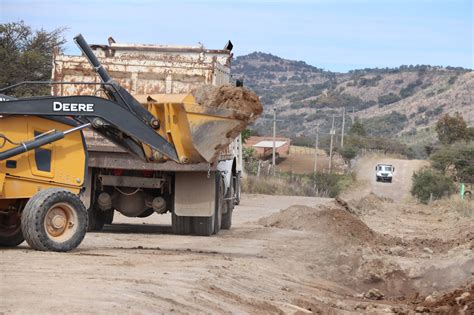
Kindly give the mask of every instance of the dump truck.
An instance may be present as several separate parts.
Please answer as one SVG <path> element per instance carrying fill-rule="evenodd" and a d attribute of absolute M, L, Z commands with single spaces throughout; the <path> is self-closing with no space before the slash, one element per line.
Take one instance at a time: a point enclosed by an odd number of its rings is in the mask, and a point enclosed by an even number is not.
<path fill-rule="evenodd" d="M 231 227 L 234 205 L 240 202 L 240 180 L 242 173 L 242 149 L 240 132 L 263 111 L 257 96 L 241 88 L 234 88 L 230 73 L 232 44 L 230 40 L 222 50 L 207 49 L 201 46 L 141 45 L 118 44 L 110 37 L 107 45 L 80 45 L 84 56 L 71 56 L 54 52 L 52 79 L 57 82 L 76 82 L 72 85 L 60 84 L 52 86 L 52 95 L 101 95 L 108 92 L 101 86 L 87 83 L 112 80 L 131 93 L 144 109 L 159 123 L 157 133 L 172 145 L 176 152 L 174 157 L 146 146 L 136 148 L 133 142 L 127 151 L 93 130 L 84 131 L 88 154 L 88 169 L 86 181 L 86 189 L 80 196 L 88 209 L 89 230 L 98 231 L 106 224 L 112 224 L 115 210 L 128 217 L 147 217 L 151 215 L 171 213 L 172 229 L 174 233 L 208 236 Z"/>

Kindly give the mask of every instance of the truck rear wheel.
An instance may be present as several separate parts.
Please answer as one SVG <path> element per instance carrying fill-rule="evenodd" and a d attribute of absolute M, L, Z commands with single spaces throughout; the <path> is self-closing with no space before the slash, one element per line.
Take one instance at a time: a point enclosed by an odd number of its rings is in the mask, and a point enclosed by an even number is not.
<path fill-rule="evenodd" d="M 191 217 L 183 216 L 179 216 L 174 213 L 172 213 L 172 230 L 174 234 L 183 235 L 188 235 L 192 233 L 192 219 Z"/>
<path fill-rule="evenodd" d="M 15 247 L 21 244 L 24 240 L 23 234 L 21 228 L 21 217 L 16 213 L 4 214 L 0 214 L 0 247 Z"/>
<path fill-rule="evenodd" d="M 111 224 L 113 223 L 114 215 L 114 209 L 110 209 L 110 210 L 105 211 L 105 215 L 104 222 L 106 224 Z"/>
<path fill-rule="evenodd" d="M 62 252 L 69 251 L 77 247 L 82 241 L 86 232 L 88 219 L 86 210 L 79 197 L 68 191 L 62 189 L 54 188 L 40 191 L 28 201 L 23 211 L 21 221 L 21 228 L 24 236 L 28 244 L 34 249 L 44 251 L 53 251 Z"/>
<path fill-rule="evenodd" d="M 235 201 L 234 196 L 234 188 L 232 184 L 229 189 L 228 198 L 230 198 L 231 199 L 225 201 L 225 204 L 226 210 L 222 215 L 222 221 L 221 228 L 227 230 L 231 228 L 233 211 Z"/>
<path fill-rule="evenodd" d="M 192 218 L 193 224 L 193 230 L 195 235 L 202 236 L 208 236 L 212 235 L 214 231 L 215 221 L 215 215 L 210 216 L 212 217 L 194 217 Z"/>
<path fill-rule="evenodd" d="M 106 213 L 97 208 L 95 205 L 91 205 L 91 207 L 87 210 L 88 222 L 87 231 L 90 232 L 96 231 L 100 231 L 104 228 L 103 227 L 106 222 Z"/>
<path fill-rule="evenodd" d="M 235 196 L 234 203 L 235 205 L 239 205 L 240 204 L 241 196 L 241 174 L 240 172 L 236 174 L 235 181 L 234 180 L 235 184 L 234 190 Z"/>

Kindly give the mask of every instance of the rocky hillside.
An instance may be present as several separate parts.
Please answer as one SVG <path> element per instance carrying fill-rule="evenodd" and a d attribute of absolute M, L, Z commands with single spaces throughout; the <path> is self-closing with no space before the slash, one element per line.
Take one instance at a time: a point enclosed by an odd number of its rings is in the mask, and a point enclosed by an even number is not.
<path fill-rule="evenodd" d="M 243 78 L 246 86 L 256 91 L 265 106 L 264 119 L 260 119 L 253 127 L 260 135 L 270 134 L 271 121 L 265 117 L 270 118 L 274 106 L 278 109 L 279 129 L 283 135 L 293 137 L 313 136 L 318 123 L 324 133 L 329 130 L 333 114 L 336 114 L 336 126 L 340 126 L 343 106 L 348 114 L 346 120 L 349 126 L 353 117 L 358 117 L 364 121 L 366 127 L 371 134 L 389 136 L 409 136 L 413 138 L 429 129 L 443 113 L 461 112 L 470 126 L 474 125 L 474 72 L 463 68 L 420 66 L 402 66 L 398 68 L 370 69 L 354 70 L 347 73 L 337 73 L 323 70 L 300 61 L 286 60 L 270 54 L 257 52 L 235 58 L 232 68 L 235 78 Z"/>

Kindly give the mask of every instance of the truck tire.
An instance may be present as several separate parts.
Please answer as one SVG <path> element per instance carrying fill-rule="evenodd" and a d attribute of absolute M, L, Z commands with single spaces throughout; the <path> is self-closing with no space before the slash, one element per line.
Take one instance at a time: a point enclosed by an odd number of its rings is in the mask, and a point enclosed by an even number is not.
<path fill-rule="evenodd" d="M 192 218 L 193 224 L 193 234 L 199 236 L 210 236 L 213 234 L 214 230 L 214 225 L 215 215 L 214 215 L 210 217 L 194 217 Z"/>
<path fill-rule="evenodd" d="M 77 247 L 83 241 L 88 225 L 88 218 L 86 210 L 80 198 L 67 190 L 56 188 L 42 190 L 35 195 L 27 202 L 23 211 L 21 221 L 21 226 L 23 234 L 28 244 L 35 250 L 64 252 L 69 251 Z"/>
<path fill-rule="evenodd" d="M 100 231 L 104 228 L 103 227 L 106 222 L 106 213 L 97 208 L 95 205 L 91 205 L 91 207 L 87 210 L 88 222 L 87 231 L 89 232 L 93 232 Z"/>
<path fill-rule="evenodd" d="M 15 247 L 21 244 L 24 240 L 23 234 L 21 228 L 21 221 L 20 216 L 15 214 L 11 215 L 0 215 L 0 247 Z"/>
<path fill-rule="evenodd" d="M 104 212 L 105 214 L 104 223 L 107 224 L 111 224 L 113 223 L 114 215 L 114 209 L 109 209 L 111 210 L 108 210 Z"/>
<path fill-rule="evenodd" d="M 236 174 L 234 191 L 235 195 L 234 203 L 235 205 L 239 205 L 240 204 L 241 196 L 241 176 L 240 172 Z"/>
<path fill-rule="evenodd" d="M 173 234 L 182 235 L 190 235 L 192 232 L 192 219 L 191 217 L 183 216 L 179 216 L 174 213 L 172 213 L 172 228 Z"/>
<path fill-rule="evenodd" d="M 234 188 L 232 184 L 229 189 L 229 191 L 228 198 L 232 198 L 230 200 L 226 200 L 225 203 L 226 208 L 227 212 L 223 212 L 222 217 L 221 229 L 223 229 L 227 230 L 231 228 L 232 222 L 232 218 L 235 200 L 233 197 L 234 197 Z"/>

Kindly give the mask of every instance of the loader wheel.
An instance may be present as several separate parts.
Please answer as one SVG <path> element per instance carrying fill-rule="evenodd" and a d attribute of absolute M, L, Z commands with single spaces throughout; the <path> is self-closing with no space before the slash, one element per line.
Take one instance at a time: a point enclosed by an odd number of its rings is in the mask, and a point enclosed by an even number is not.
<path fill-rule="evenodd" d="M 82 241 L 85 235 L 88 221 L 87 213 L 85 208 L 79 197 L 68 191 L 62 189 L 54 188 L 40 191 L 28 201 L 23 211 L 21 221 L 21 227 L 25 238 L 28 244 L 34 249 L 44 251 L 50 251 L 65 252 L 76 248 Z"/>
<path fill-rule="evenodd" d="M 15 247 L 21 244 L 24 240 L 23 234 L 21 228 L 21 216 L 16 213 L 10 214 L 0 214 L 0 247 Z"/>
<path fill-rule="evenodd" d="M 191 217 L 183 216 L 179 216 L 174 213 L 172 213 L 172 228 L 173 234 L 182 235 L 190 235 L 192 232 L 192 219 Z"/>
<path fill-rule="evenodd" d="M 222 220 L 221 229 L 223 229 L 227 230 L 231 228 L 232 222 L 232 216 L 234 207 L 235 199 L 233 199 L 234 195 L 234 188 L 232 184 L 229 189 L 228 198 L 233 198 L 225 201 L 225 206 L 227 211 L 222 213 Z"/>

